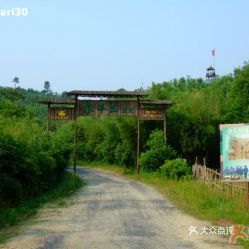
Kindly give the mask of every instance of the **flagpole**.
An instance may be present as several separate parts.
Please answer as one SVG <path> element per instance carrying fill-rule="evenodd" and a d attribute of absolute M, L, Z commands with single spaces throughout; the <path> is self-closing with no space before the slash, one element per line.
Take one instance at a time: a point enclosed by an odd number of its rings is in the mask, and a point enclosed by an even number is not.
<path fill-rule="evenodd" d="M 216 79 L 215 68 L 215 59 L 216 53 L 215 48 L 211 50 L 211 53 L 213 57 L 213 67 L 212 76 L 210 77 L 215 77 Z"/>

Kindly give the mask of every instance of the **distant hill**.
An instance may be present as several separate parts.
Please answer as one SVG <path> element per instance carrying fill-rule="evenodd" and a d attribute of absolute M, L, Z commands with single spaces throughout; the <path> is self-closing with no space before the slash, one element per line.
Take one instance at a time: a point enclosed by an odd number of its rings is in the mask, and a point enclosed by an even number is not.
<path fill-rule="evenodd" d="M 17 115 L 15 116 L 31 115 L 36 116 L 38 119 L 43 120 L 46 118 L 46 112 L 47 114 L 46 106 L 38 103 L 38 101 L 43 99 L 50 98 L 66 98 L 65 93 L 61 94 L 48 94 L 42 91 L 35 90 L 31 88 L 28 89 L 20 88 L 0 87 L 0 117 L 4 112 L 4 116 L 10 116 Z"/>

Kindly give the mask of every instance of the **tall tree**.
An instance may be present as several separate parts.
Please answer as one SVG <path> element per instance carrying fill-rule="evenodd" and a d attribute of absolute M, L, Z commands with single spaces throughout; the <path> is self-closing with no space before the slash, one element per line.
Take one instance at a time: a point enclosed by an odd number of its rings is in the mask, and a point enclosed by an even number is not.
<path fill-rule="evenodd" d="M 49 81 L 45 81 L 44 84 L 44 88 L 43 92 L 46 94 L 52 94 L 53 93 L 51 89 L 51 86 Z"/>

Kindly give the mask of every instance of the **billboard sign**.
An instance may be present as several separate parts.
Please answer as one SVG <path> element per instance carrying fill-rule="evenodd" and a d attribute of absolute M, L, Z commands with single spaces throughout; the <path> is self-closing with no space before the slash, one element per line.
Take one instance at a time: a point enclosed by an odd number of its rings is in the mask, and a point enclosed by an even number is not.
<path fill-rule="evenodd" d="M 127 101 L 107 100 L 79 100 L 78 103 L 78 115 L 81 116 L 136 116 L 137 114 L 137 105 L 136 101 L 132 101 L 126 100 Z"/>
<path fill-rule="evenodd" d="M 74 120 L 77 116 L 92 116 L 96 117 L 105 116 L 134 116 L 137 117 L 138 115 L 140 120 L 166 120 L 166 112 L 165 108 L 159 107 L 152 107 L 154 108 L 148 107 L 139 107 L 138 109 L 137 101 L 131 100 L 118 100 L 108 99 L 106 100 L 78 100 L 76 107 L 76 117 L 75 116 L 75 109 L 72 107 L 50 107 L 49 105 L 49 110 L 48 114 L 49 120 Z M 58 102 L 57 104 L 66 104 Z"/>
<path fill-rule="evenodd" d="M 220 139 L 221 147 L 220 145 L 221 161 L 221 166 L 222 180 L 226 181 L 230 181 L 235 182 L 233 181 L 244 182 L 249 182 L 249 124 L 221 124 L 220 127 Z"/>
<path fill-rule="evenodd" d="M 140 109 L 140 120 L 164 120 L 165 118 L 165 110 L 161 109 Z"/>

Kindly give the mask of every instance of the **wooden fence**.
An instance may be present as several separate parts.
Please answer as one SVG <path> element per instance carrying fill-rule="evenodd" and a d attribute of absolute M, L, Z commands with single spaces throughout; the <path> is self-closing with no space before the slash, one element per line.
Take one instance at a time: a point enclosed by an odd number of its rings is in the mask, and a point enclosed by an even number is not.
<path fill-rule="evenodd" d="M 192 166 L 192 170 L 193 178 L 196 179 L 203 181 L 203 182 L 211 187 L 215 192 L 216 193 L 225 194 L 228 198 L 232 198 L 238 202 L 238 205 L 243 206 L 249 208 L 249 183 L 247 182 L 227 182 L 221 181 L 221 174 L 217 171 L 219 170 L 214 170 L 202 165 L 196 163 Z"/>

